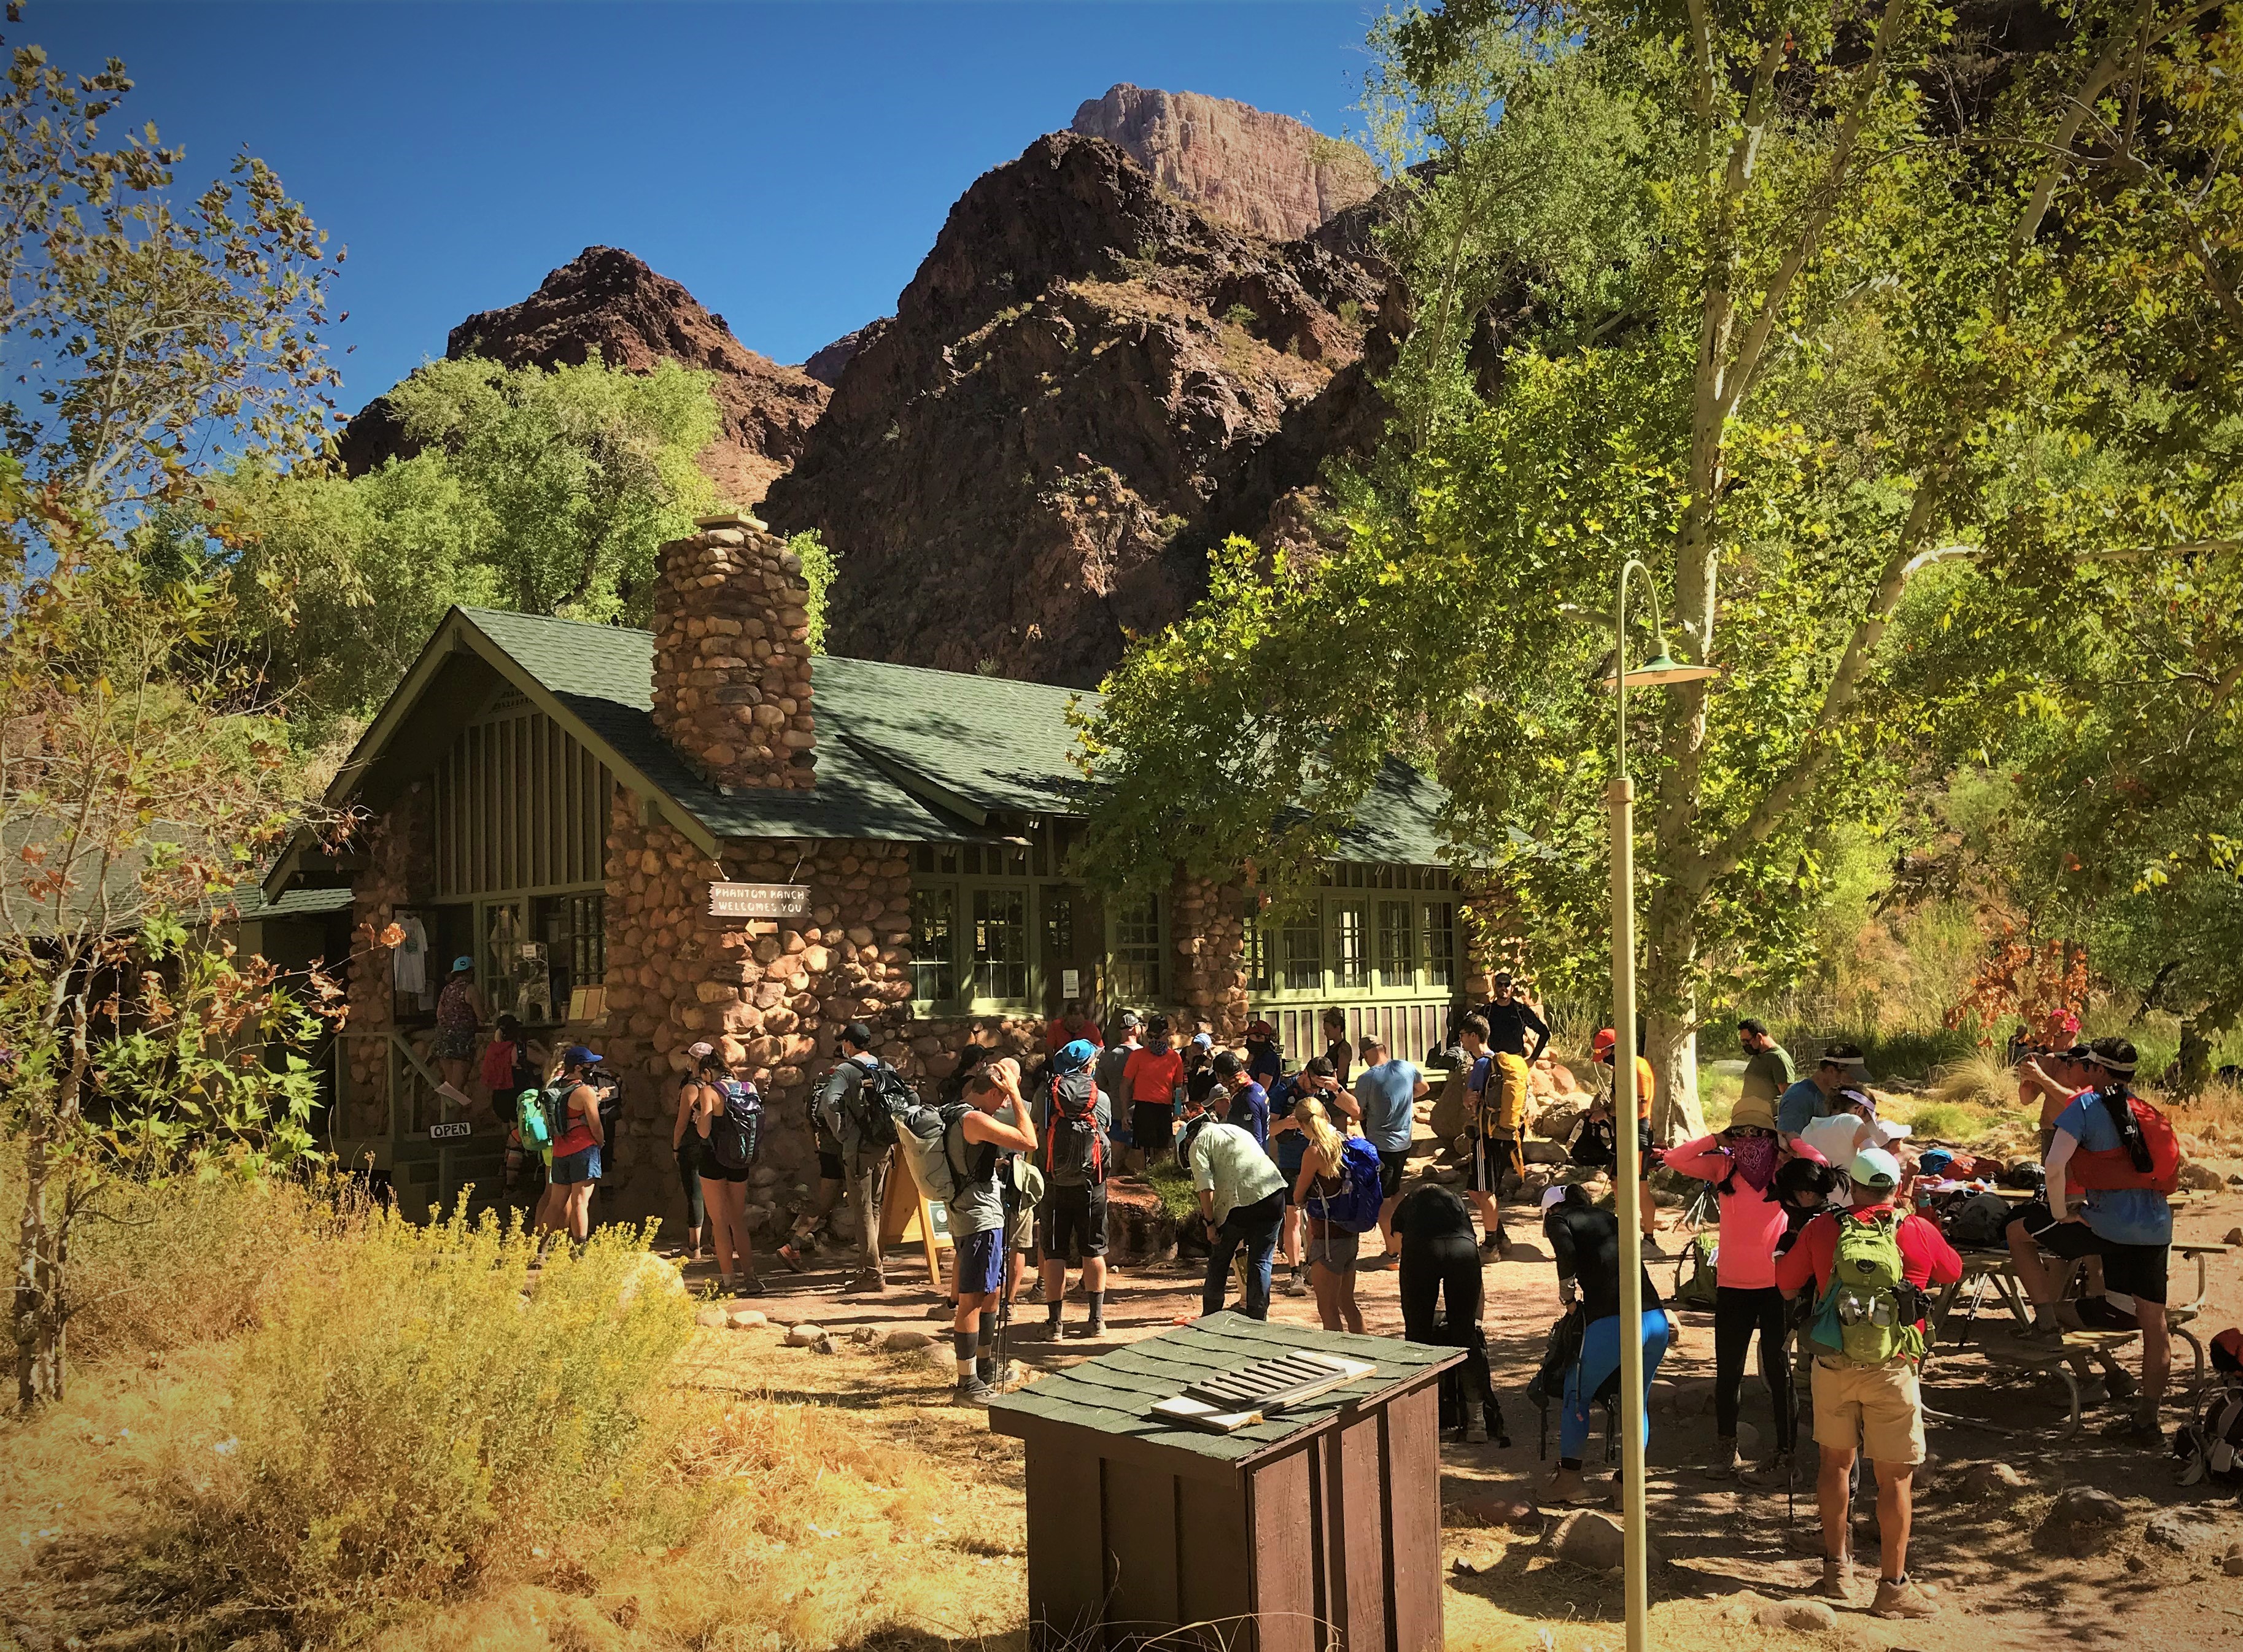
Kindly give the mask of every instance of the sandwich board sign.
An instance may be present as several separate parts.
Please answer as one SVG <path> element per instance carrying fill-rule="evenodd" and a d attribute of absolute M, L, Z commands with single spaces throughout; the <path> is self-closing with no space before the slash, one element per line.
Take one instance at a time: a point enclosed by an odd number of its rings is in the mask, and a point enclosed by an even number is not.
<path fill-rule="evenodd" d="M 709 886 L 709 917 L 771 921 L 807 917 L 811 909 L 811 890 L 807 885 L 741 883 L 712 881 Z"/>

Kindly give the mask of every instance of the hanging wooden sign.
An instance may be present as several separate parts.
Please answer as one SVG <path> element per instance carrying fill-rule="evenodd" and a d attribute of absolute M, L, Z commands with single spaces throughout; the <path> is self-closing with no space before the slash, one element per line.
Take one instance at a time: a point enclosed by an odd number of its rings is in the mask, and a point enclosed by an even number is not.
<path fill-rule="evenodd" d="M 811 889 L 806 885 L 711 882 L 709 917 L 768 920 L 807 917 L 811 906 Z"/>

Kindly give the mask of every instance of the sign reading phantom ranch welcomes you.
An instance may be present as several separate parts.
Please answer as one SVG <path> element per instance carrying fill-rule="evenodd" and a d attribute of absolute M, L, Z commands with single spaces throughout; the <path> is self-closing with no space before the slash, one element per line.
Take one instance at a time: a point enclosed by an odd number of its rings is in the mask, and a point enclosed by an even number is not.
<path fill-rule="evenodd" d="M 759 919 L 800 918 L 809 915 L 811 890 L 809 885 L 716 882 L 710 883 L 710 917 Z"/>

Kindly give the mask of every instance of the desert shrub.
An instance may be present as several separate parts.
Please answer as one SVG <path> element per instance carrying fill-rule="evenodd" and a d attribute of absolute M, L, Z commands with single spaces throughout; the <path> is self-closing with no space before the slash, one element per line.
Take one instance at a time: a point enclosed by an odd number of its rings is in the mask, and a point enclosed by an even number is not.
<path fill-rule="evenodd" d="M 225 1439 L 181 1455 L 169 1487 L 178 1517 L 158 1564 L 191 1594 L 218 1591 L 296 1640 L 331 1638 L 347 1625 L 533 1564 L 531 1553 L 574 1525 L 609 1519 L 637 1499 L 669 1444 L 645 1437 L 691 1327 L 691 1306 L 670 1270 L 647 1255 L 642 1233 L 605 1229 L 578 1252 L 558 1246 L 537 1267 L 535 1240 L 488 1219 L 415 1226 L 380 1210 L 353 1212 L 325 1242 L 298 1252 L 268 1279 L 257 1326 L 242 1339 L 233 1367 Z"/>
<path fill-rule="evenodd" d="M 1931 1076 L 1930 1099 L 1937 1104 L 2006 1110 L 2017 1106 L 2019 1100 L 2015 1073 L 1997 1057 L 1983 1052 L 1950 1062 L 1935 1071 Z"/>
<path fill-rule="evenodd" d="M 1188 1168 L 1171 1158 L 1147 1166 L 1145 1179 L 1160 1199 L 1166 1212 L 1175 1221 L 1196 1224 L 1201 1210 Z"/>

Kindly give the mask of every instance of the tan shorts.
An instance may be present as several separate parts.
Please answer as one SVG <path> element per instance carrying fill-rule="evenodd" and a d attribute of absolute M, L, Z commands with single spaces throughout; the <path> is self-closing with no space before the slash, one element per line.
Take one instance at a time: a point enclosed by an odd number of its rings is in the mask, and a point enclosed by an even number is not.
<path fill-rule="evenodd" d="M 1814 1364 L 1811 1379 L 1814 1414 L 1814 1437 L 1818 1445 L 1841 1450 L 1862 1450 L 1873 1462 L 1914 1466 L 1924 1462 L 1927 1452 L 1918 1373 L 1912 1362 L 1899 1360 L 1882 1367 L 1827 1363 L 1819 1358 Z"/>

